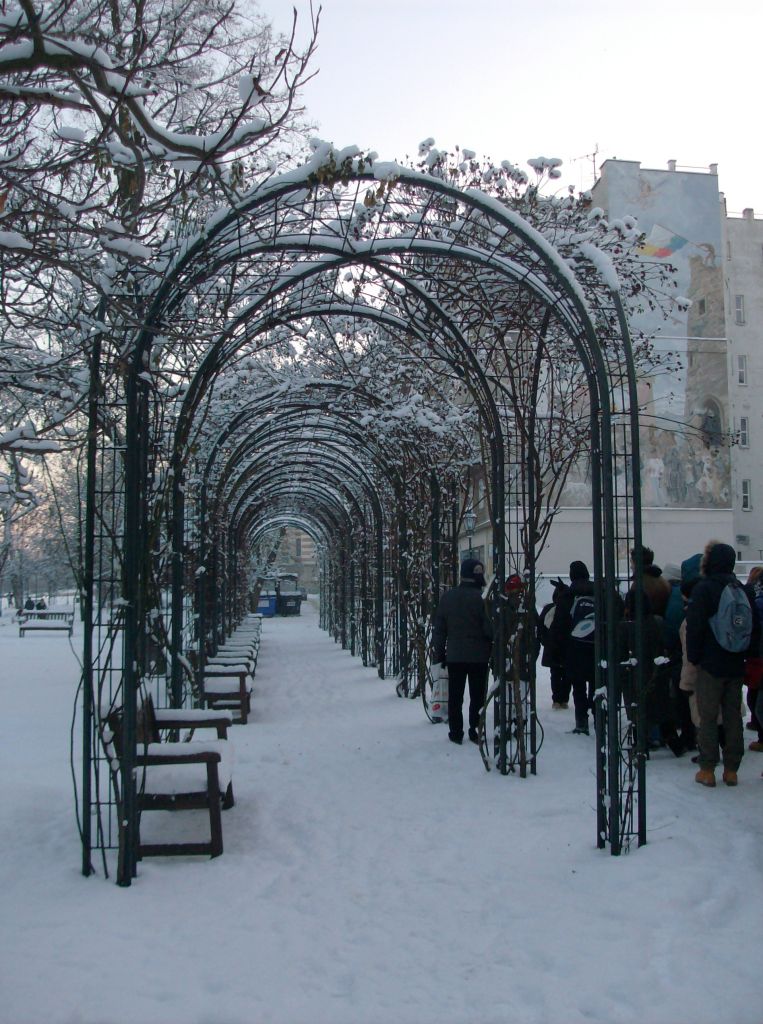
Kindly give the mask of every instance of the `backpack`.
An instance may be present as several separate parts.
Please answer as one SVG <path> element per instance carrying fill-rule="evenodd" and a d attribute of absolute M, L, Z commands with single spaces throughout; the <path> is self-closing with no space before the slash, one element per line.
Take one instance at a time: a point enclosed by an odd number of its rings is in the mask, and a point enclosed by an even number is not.
<path fill-rule="evenodd" d="M 553 622 L 556 610 L 556 604 L 550 603 L 542 609 L 538 619 L 537 632 L 537 636 L 540 642 L 545 646 L 549 640 L 551 626 Z"/>
<path fill-rule="evenodd" d="M 595 603 L 592 595 L 580 595 L 575 597 L 571 609 L 572 625 L 570 635 L 571 639 L 593 644 L 595 627 Z"/>
<path fill-rule="evenodd" d="M 747 650 L 751 639 L 753 620 L 752 610 L 745 591 L 737 581 L 727 583 L 721 594 L 717 612 L 709 620 L 709 624 L 719 645 L 728 652 L 739 653 Z"/>

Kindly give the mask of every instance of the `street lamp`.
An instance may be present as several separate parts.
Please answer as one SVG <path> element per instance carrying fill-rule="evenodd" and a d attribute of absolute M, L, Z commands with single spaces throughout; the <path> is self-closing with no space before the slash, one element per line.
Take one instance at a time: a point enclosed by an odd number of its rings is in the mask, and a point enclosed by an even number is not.
<path fill-rule="evenodd" d="M 467 535 L 468 545 L 468 550 L 467 557 L 472 557 L 472 536 L 476 527 L 477 517 L 471 506 L 464 512 L 464 524 Z"/>

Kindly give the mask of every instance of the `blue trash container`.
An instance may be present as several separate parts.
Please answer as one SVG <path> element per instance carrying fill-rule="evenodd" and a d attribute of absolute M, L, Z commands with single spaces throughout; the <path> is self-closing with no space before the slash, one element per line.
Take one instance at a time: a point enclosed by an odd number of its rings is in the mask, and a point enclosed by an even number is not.
<path fill-rule="evenodd" d="M 264 617 L 274 617 L 276 613 L 276 596 L 275 592 L 263 590 L 260 594 L 256 611 Z"/>

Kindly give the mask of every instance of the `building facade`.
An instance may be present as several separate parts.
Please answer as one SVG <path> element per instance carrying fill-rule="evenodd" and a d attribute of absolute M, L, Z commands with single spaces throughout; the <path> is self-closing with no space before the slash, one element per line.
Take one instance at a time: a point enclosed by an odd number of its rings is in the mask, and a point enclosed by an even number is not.
<path fill-rule="evenodd" d="M 723 203 L 725 328 L 728 342 L 728 369 L 731 427 L 734 432 L 731 484 L 734 514 L 734 539 L 738 560 L 756 563 L 763 561 L 763 219 L 756 219 L 753 209 L 745 209 L 741 215 L 728 214 Z"/>

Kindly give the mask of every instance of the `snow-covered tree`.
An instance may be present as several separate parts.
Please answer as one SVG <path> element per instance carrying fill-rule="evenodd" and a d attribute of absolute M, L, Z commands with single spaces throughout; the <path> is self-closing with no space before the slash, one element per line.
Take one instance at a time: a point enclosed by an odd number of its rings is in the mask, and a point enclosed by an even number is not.
<path fill-rule="evenodd" d="M 226 204 L 301 149 L 304 127 L 298 91 L 308 78 L 319 22 L 315 15 L 305 49 L 295 48 L 296 12 L 291 36 L 276 35 L 255 4 L 228 0 L 60 0 L 35 5 L 32 0 L 12 0 L 0 12 L 0 400 L 0 470 L 10 480 L 16 458 L 69 448 L 76 438 L 84 440 L 83 417 L 96 347 L 106 373 L 119 373 L 124 345 L 143 316 L 145 297 L 155 288 L 164 252 L 169 259 L 184 235 L 195 232 L 219 203 Z M 6 505 L 19 490 L 9 487 Z"/>

